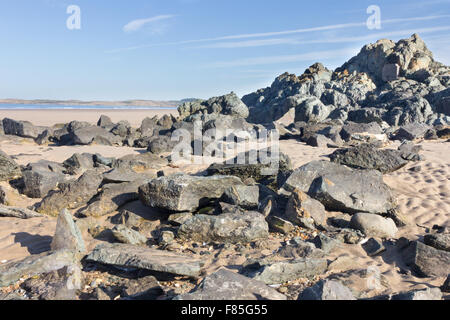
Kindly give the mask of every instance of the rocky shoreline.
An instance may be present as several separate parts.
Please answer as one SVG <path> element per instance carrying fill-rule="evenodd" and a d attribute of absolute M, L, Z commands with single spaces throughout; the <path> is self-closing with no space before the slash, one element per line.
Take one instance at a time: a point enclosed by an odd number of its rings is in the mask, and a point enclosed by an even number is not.
<path fill-rule="evenodd" d="M 254 300 L 440 300 L 449 298 L 450 250 L 448 201 L 448 156 L 450 133 L 450 67 L 437 62 L 418 35 L 395 43 L 386 39 L 364 47 L 361 52 L 334 72 L 317 62 L 301 75 L 283 74 L 269 87 L 240 98 L 233 93 L 207 100 L 188 101 L 178 108 L 179 116 L 168 115 L 143 119 L 140 127 L 135 128 L 126 119 L 116 123 L 102 115 L 96 124 L 76 120 L 52 126 L 36 126 L 27 121 L 5 118 L 0 121 L 0 143 L 26 143 L 49 149 L 84 146 L 101 146 L 131 150 L 119 157 L 107 157 L 99 153 L 76 153 L 61 162 L 46 160 L 20 165 L 9 155 L 0 150 L 0 224 L 7 220 L 19 230 L 22 222 L 37 220 L 56 226 L 47 247 L 18 261 L 0 261 L 0 299 L 41 300 Z M 422 226 L 412 219 L 413 212 L 405 211 L 398 190 L 409 186 L 390 187 L 397 174 L 409 174 L 408 179 L 423 172 L 425 180 L 432 181 L 427 165 L 443 178 L 439 193 L 433 198 L 442 211 L 433 213 L 443 224 Z M 239 151 L 219 161 L 194 162 L 205 157 L 211 157 L 253 139 L 259 143 L 270 142 L 262 148 Z M 445 168 L 426 162 L 431 143 L 442 149 Z M 293 159 L 303 151 L 299 145 L 325 151 L 320 158 L 302 158 L 301 166 Z M 186 163 L 173 156 L 181 141 L 192 163 L 186 171 Z M 413 282 L 422 286 L 405 291 L 400 282 Z M 181 131 L 183 140 L 171 139 Z"/>

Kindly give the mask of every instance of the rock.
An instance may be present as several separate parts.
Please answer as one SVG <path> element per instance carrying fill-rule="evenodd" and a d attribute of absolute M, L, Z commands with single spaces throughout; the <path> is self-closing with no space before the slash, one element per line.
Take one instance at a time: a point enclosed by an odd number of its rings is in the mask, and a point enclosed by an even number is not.
<path fill-rule="evenodd" d="M 150 180 L 140 179 L 135 181 L 116 184 L 108 184 L 103 186 L 101 192 L 96 196 L 90 202 L 86 207 L 79 211 L 79 214 L 86 217 L 90 216 L 97 217 L 103 216 L 112 213 L 125 204 L 139 199 L 138 191 L 140 186 L 149 181 Z"/>
<path fill-rule="evenodd" d="M 58 270 L 68 266 L 77 265 L 77 260 L 73 252 L 68 250 L 59 250 L 52 252 L 48 252 L 36 255 L 31 255 L 20 261 L 0 265 L 0 287 L 5 287 L 13 284 L 25 276 L 30 277 Z"/>
<path fill-rule="evenodd" d="M 338 281 L 332 280 L 321 280 L 313 286 L 304 290 L 299 296 L 298 300 L 356 300 L 351 290 Z"/>
<path fill-rule="evenodd" d="M 315 224 L 320 226 L 326 224 L 326 214 L 324 206 L 318 201 L 309 197 L 308 195 L 296 188 L 292 193 L 287 204 L 285 214 L 286 218 L 293 223 L 297 225 L 304 226 L 305 224 L 305 219 L 312 219 Z"/>
<path fill-rule="evenodd" d="M 325 120 L 330 114 L 332 109 L 330 106 L 326 106 L 316 97 L 305 97 L 301 95 L 298 95 L 288 98 L 288 103 L 295 108 L 295 121 L 301 121 L 315 123 L 321 122 Z"/>
<path fill-rule="evenodd" d="M 30 122 L 26 121 L 18 121 L 8 118 L 4 118 L 2 122 L 3 122 L 3 130 L 6 135 L 14 135 L 26 138 L 30 138 L 35 139 L 48 128 L 35 126 Z"/>
<path fill-rule="evenodd" d="M 329 156 L 331 161 L 337 163 L 358 169 L 370 169 L 377 170 L 383 173 L 388 173 L 396 171 L 407 164 L 408 162 L 402 158 L 402 152 L 395 150 L 391 150 L 385 149 L 381 150 L 370 144 L 361 144 L 355 147 L 346 149 L 339 149 Z"/>
<path fill-rule="evenodd" d="M 106 145 L 110 146 L 117 145 L 122 145 L 122 141 L 121 141 L 120 137 L 116 136 L 108 131 L 101 127 L 95 126 L 87 126 L 89 127 L 84 127 L 76 129 L 70 132 L 71 138 L 72 143 L 76 145 L 88 145 L 94 143 L 102 145 Z"/>
<path fill-rule="evenodd" d="M 114 124 L 111 119 L 111 118 L 105 115 L 101 115 L 97 123 L 97 126 L 105 128 L 107 128 L 111 129 L 114 125 Z"/>
<path fill-rule="evenodd" d="M 361 231 L 368 236 L 378 237 L 385 238 L 394 238 L 398 230 L 393 220 L 389 218 L 384 218 L 380 216 L 375 214 L 365 213 L 358 213 L 353 215 L 350 223 L 350 227 Z"/>
<path fill-rule="evenodd" d="M 59 172 L 54 172 L 49 169 L 45 168 L 37 168 L 23 171 L 23 180 L 25 187 L 23 191 L 24 194 L 31 198 L 42 198 L 46 196 L 50 191 L 56 188 L 59 183 L 65 181 L 65 175 Z"/>
<path fill-rule="evenodd" d="M 0 124 L 0 135 L 4 135 L 5 133 L 3 127 L 3 122 L 1 119 Z"/>
<path fill-rule="evenodd" d="M 169 231 L 162 231 L 159 238 L 159 244 L 164 246 L 169 244 L 173 242 L 175 240 L 175 236 L 173 232 Z"/>
<path fill-rule="evenodd" d="M 230 176 L 213 176 L 209 177 L 191 176 L 183 174 L 178 174 L 168 177 L 161 177 L 153 180 L 139 188 L 139 196 L 142 202 L 148 206 L 176 212 L 189 211 L 193 211 L 206 204 L 213 199 L 219 199 L 224 194 L 225 190 L 233 186 L 240 185 L 244 185 L 239 178 Z"/>
<path fill-rule="evenodd" d="M 378 135 L 382 134 L 382 129 L 378 123 L 377 122 L 363 123 L 359 123 L 349 122 L 343 126 L 341 131 L 340 134 L 343 140 L 345 141 L 349 141 L 356 136 L 362 134 L 367 134 Z"/>
<path fill-rule="evenodd" d="M 327 263 L 326 259 L 321 259 L 305 258 L 303 259 L 299 259 L 288 261 L 283 261 L 265 264 L 265 263 L 253 265 L 252 269 L 257 267 L 256 271 L 247 271 L 251 278 L 258 280 L 270 285 L 273 284 L 280 284 L 302 278 L 310 278 L 325 273 L 327 269 Z"/>
<path fill-rule="evenodd" d="M 84 280 L 82 272 L 79 266 L 75 265 L 71 265 L 39 276 L 27 279 L 21 286 L 27 293 L 28 297 L 33 300 L 77 300 L 77 290 L 83 289 L 83 282 Z"/>
<path fill-rule="evenodd" d="M 424 236 L 424 243 L 429 246 L 430 246 L 439 250 L 443 250 L 449 252 L 450 252 L 450 236 L 449 232 L 444 234 L 428 234 Z"/>
<path fill-rule="evenodd" d="M 313 242 L 317 248 L 319 248 L 325 252 L 326 254 L 330 253 L 341 246 L 341 241 L 331 238 L 325 234 L 323 233 L 318 234 L 313 240 Z"/>
<path fill-rule="evenodd" d="M 86 170 L 90 170 L 94 168 L 94 164 L 93 155 L 88 153 L 78 154 L 80 153 L 76 153 L 62 163 L 65 168 L 67 173 L 71 175 L 76 175 L 85 172 Z"/>
<path fill-rule="evenodd" d="M 438 288 L 426 288 L 428 289 L 420 290 L 415 290 L 407 292 L 394 295 L 391 298 L 391 300 L 442 300 L 442 293 L 440 289 Z"/>
<path fill-rule="evenodd" d="M 364 240 L 365 236 L 364 235 L 361 231 L 357 230 L 344 228 L 330 234 L 330 236 L 334 239 L 338 240 L 343 243 L 350 244 L 356 244 L 360 243 Z"/>
<path fill-rule="evenodd" d="M 277 232 L 284 234 L 288 234 L 291 232 L 295 230 L 295 229 L 294 225 L 290 222 L 280 217 L 276 216 L 269 216 L 267 219 L 269 226 L 269 227 L 272 231 Z"/>
<path fill-rule="evenodd" d="M 332 140 L 321 134 L 314 134 L 314 135 L 307 139 L 306 144 L 310 146 L 323 148 L 336 146 L 336 144 Z"/>
<path fill-rule="evenodd" d="M 242 213 L 238 211 L 234 212 L 223 213 L 217 216 L 213 216 L 201 214 L 196 215 L 184 223 L 178 230 L 178 237 L 184 240 L 189 240 L 199 242 L 240 243 L 244 243 L 267 238 L 269 234 L 268 231 L 269 227 L 263 215 L 258 212 L 250 211 Z"/>
<path fill-rule="evenodd" d="M 113 161 L 112 167 L 122 169 L 120 168 L 127 169 L 140 173 L 147 170 L 152 169 L 158 170 L 160 168 L 168 165 L 167 159 L 162 158 L 156 155 L 149 153 L 142 153 L 144 154 L 132 155 L 127 155 L 117 160 Z"/>
<path fill-rule="evenodd" d="M 370 256 L 375 256 L 386 250 L 386 249 L 383 244 L 382 241 L 379 240 L 374 238 L 370 238 L 366 243 L 362 244 L 363 249 L 365 250 L 369 257 Z"/>
<path fill-rule="evenodd" d="M 193 217 L 193 214 L 190 212 L 180 212 L 182 213 L 177 213 L 171 214 L 168 218 L 168 222 L 172 224 L 172 225 L 179 226 L 183 224 Z"/>
<path fill-rule="evenodd" d="M 262 282 L 248 278 L 224 268 L 223 268 L 208 276 L 203 279 L 203 281 L 193 291 L 176 297 L 176 300 L 287 300 L 286 296 L 269 287 Z"/>
<path fill-rule="evenodd" d="M 135 268 L 177 275 L 193 277 L 199 276 L 202 267 L 204 263 L 199 259 L 184 255 L 171 253 L 165 251 L 125 244 L 108 244 L 104 243 L 97 246 L 86 258 L 87 261 L 127 268 Z"/>
<path fill-rule="evenodd" d="M 400 66 L 397 64 L 385 64 L 382 71 L 382 79 L 384 82 L 388 82 L 393 81 L 398 79 L 400 70 Z"/>
<path fill-rule="evenodd" d="M 259 188 L 257 185 L 247 186 L 241 185 L 237 185 L 226 189 L 221 199 L 224 202 L 242 207 L 242 208 L 251 210 L 257 208 L 259 203 Z"/>
<path fill-rule="evenodd" d="M 76 209 L 81 207 L 86 204 L 94 196 L 98 193 L 98 189 L 103 179 L 102 176 L 94 171 L 87 171 L 77 180 L 59 185 L 59 190 L 50 192 L 43 200 L 35 205 L 37 212 L 53 216 L 58 215 L 61 210 L 65 208 L 70 209 Z"/>
<path fill-rule="evenodd" d="M 73 216 L 67 209 L 63 209 L 58 216 L 55 234 L 52 241 L 51 246 L 52 250 L 56 251 L 59 250 L 71 250 L 78 253 L 85 253 L 86 249 L 85 244 L 80 231 L 78 227 L 73 220 Z"/>
<path fill-rule="evenodd" d="M 313 161 L 297 169 L 291 174 L 282 187 L 280 191 L 282 194 L 289 195 L 296 189 L 297 189 L 307 194 L 314 180 L 327 173 L 337 172 L 341 172 L 346 173 L 352 171 L 348 168 L 328 161 Z"/>
<path fill-rule="evenodd" d="M 385 214 L 396 209 L 396 200 L 390 188 L 384 182 L 381 172 L 371 170 L 357 171 L 359 170 L 345 172 L 344 170 L 337 170 L 336 172 L 324 174 L 315 180 L 310 187 L 308 194 L 315 199 L 321 202 L 328 211 L 339 211 L 347 213 L 351 213 L 364 212 L 378 214 Z"/>
<path fill-rule="evenodd" d="M 442 292 L 449 293 L 450 291 L 450 275 L 449 275 L 444 283 L 441 288 Z"/>
<path fill-rule="evenodd" d="M 413 140 L 423 138 L 426 133 L 430 128 L 428 125 L 420 123 L 411 123 L 403 126 L 398 129 L 395 134 L 393 138 L 395 140 Z"/>
<path fill-rule="evenodd" d="M 418 154 L 424 149 L 421 145 L 417 145 L 410 141 L 405 140 L 398 148 L 398 152 L 399 150 L 402 158 L 409 161 L 419 161 L 423 158 Z"/>
<path fill-rule="evenodd" d="M 196 116 L 202 115 L 205 111 L 208 114 L 217 114 L 230 115 L 237 118 L 247 118 L 249 114 L 247 106 L 240 100 L 236 94 L 233 92 L 227 95 L 212 98 L 206 101 L 198 100 L 182 104 L 178 109 L 179 114 L 181 119 L 185 119 L 188 121 L 195 119 L 195 115 Z"/>
<path fill-rule="evenodd" d="M 305 258 L 324 258 L 325 254 L 324 250 L 319 249 L 312 243 L 304 241 L 299 238 L 294 238 L 289 245 L 282 246 L 274 255 L 284 258 L 294 259 Z"/>
<path fill-rule="evenodd" d="M 117 225 L 112 229 L 112 233 L 117 240 L 122 243 L 128 244 L 135 245 L 145 244 L 147 242 L 147 238 L 138 232 L 127 227 L 123 225 Z"/>
<path fill-rule="evenodd" d="M 38 145 L 42 145 L 50 143 L 53 139 L 53 131 L 49 129 L 45 129 L 35 140 L 35 141 Z"/>
<path fill-rule="evenodd" d="M 284 183 L 283 176 L 290 174 L 292 169 L 291 159 L 286 155 L 280 152 L 273 151 L 269 147 L 268 149 L 254 150 L 240 154 L 235 158 L 220 164 L 221 163 L 212 164 L 207 170 L 208 175 L 229 175 L 239 177 L 243 181 L 249 178 L 253 178 L 257 182 L 266 185 L 274 190 L 278 190 L 278 184 Z"/>
<path fill-rule="evenodd" d="M 10 157 L 7 154 L 0 150 L 0 181 L 6 181 L 11 180 L 20 176 L 21 176 L 21 172 L 20 168 L 16 162 Z"/>
<path fill-rule="evenodd" d="M 42 215 L 34 211 L 28 209 L 22 208 L 11 207 L 3 205 L 0 204 L 0 216 L 7 217 L 11 217 L 23 219 L 29 219 L 38 217 L 42 217 Z"/>
<path fill-rule="evenodd" d="M 436 249 L 417 241 L 413 241 L 403 251 L 403 257 L 405 264 L 411 267 L 413 271 L 422 277 L 429 277 L 433 276 L 440 277 L 446 277 L 450 272 L 450 253 L 446 251 Z"/>
<path fill-rule="evenodd" d="M 9 197 L 4 187 L 0 186 L 0 205 L 8 205 L 8 199 Z"/>

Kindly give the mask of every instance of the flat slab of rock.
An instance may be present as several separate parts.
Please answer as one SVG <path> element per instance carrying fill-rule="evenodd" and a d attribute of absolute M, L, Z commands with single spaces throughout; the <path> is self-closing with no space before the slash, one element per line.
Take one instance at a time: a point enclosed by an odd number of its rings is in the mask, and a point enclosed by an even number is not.
<path fill-rule="evenodd" d="M 28 276 L 29 277 L 54 271 L 59 270 L 67 266 L 78 264 L 74 253 L 69 250 L 58 250 L 60 251 L 49 252 L 30 256 L 18 262 L 13 262 L 2 265 L 0 265 L 0 287 L 8 286 L 15 283 L 21 278 Z"/>
<path fill-rule="evenodd" d="M 269 287 L 264 283 L 244 276 L 224 268 L 223 268 L 204 278 L 200 285 L 191 293 L 183 294 L 177 297 L 176 300 L 287 300 L 286 296 Z"/>
<path fill-rule="evenodd" d="M 437 249 L 446 251 L 450 252 L 450 234 L 446 233 L 448 234 L 428 234 L 424 236 L 424 243 L 429 246 L 431 246 Z"/>
<path fill-rule="evenodd" d="M 183 174 L 177 174 L 172 176 L 155 179 L 144 185 L 139 188 L 139 196 L 142 202 L 148 206 L 175 212 L 194 211 L 198 208 L 207 203 L 212 199 L 219 199 L 229 187 L 237 185 L 244 185 L 239 178 L 231 176 L 213 176 L 207 177 L 195 176 L 191 176 Z"/>
<path fill-rule="evenodd" d="M 403 252 L 403 258 L 406 264 L 412 268 L 417 273 L 421 276 L 428 277 L 436 276 L 439 277 L 444 277 L 450 274 L 450 252 L 433 248 L 417 241 L 412 241 L 409 245 Z"/>
<path fill-rule="evenodd" d="M 117 225 L 112 229 L 112 233 L 113 235 L 119 242 L 133 245 L 137 245 L 144 244 L 147 242 L 147 238 L 141 234 L 139 232 L 129 228 L 124 225 Z"/>
<path fill-rule="evenodd" d="M 42 217 L 42 215 L 34 211 L 27 209 L 23 208 L 11 207 L 3 205 L 0 205 L 0 216 L 7 217 L 11 217 L 23 219 L 29 219 L 38 217 Z"/>
<path fill-rule="evenodd" d="M 261 281 L 267 284 L 281 284 L 290 281 L 302 278 L 310 278 L 325 273 L 327 269 L 327 260 L 325 259 L 303 258 L 290 261 L 285 261 L 263 264 L 260 269 L 254 272 L 249 272 L 249 274 L 253 279 Z"/>
<path fill-rule="evenodd" d="M 150 248 L 142 247 L 126 244 L 99 244 L 86 258 L 86 260 L 99 263 L 121 267 L 142 269 L 166 273 L 183 276 L 196 277 L 200 274 L 201 269 L 204 264 L 202 260 L 185 255 L 177 254 Z"/>
<path fill-rule="evenodd" d="M 358 169 L 370 169 L 377 170 L 383 173 L 388 173 L 396 171 L 407 164 L 409 162 L 402 158 L 402 153 L 397 150 L 389 150 L 379 149 L 371 144 L 362 144 L 352 148 L 342 149 L 337 150 L 329 156 L 331 161 L 337 163 Z"/>
<path fill-rule="evenodd" d="M 259 239 L 267 238 L 269 234 L 269 228 L 264 216 L 261 213 L 252 211 L 244 212 L 237 211 L 230 213 L 224 213 L 216 216 L 199 214 L 186 221 L 178 230 L 178 238 L 201 242 L 247 243 Z"/>

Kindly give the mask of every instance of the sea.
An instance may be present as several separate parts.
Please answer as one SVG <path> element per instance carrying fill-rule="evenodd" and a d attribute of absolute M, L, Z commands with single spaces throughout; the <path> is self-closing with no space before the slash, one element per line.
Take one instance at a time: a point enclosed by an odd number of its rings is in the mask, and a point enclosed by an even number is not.
<path fill-rule="evenodd" d="M 73 105 L 39 104 L 0 104 L 0 110 L 72 110 L 70 109 L 79 110 L 173 110 L 177 107 L 160 107 L 156 106 L 152 107 L 132 106 L 122 106 L 90 105 Z"/>

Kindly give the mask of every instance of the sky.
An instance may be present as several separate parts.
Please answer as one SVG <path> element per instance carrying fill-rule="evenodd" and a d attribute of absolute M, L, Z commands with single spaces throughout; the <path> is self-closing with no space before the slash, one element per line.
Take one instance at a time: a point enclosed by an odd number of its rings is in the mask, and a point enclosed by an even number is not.
<path fill-rule="evenodd" d="M 300 74 L 309 66 L 316 62 L 321 62 L 330 69 L 337 68 L 359 52 L 363 45 L 385 38 L 397 41 L 416 32 L 422 37 L 438 61 L 450 65 L 450 0 L 407 1 L 391 0 L 330 1 L 326 0 L 304 1 L 298 0 L 104 0 L 0 0 L 0 98 L 41 99 L 120 100 L 132 99 L 175 100 L 186 98 L 207 98 L 234 92 L 241 96 L 270 85 L 277 76 L 285 72 Z M 378 11 L 367 11 L 370 6 L 379 7 L 380 21 L 374 16 Z"/>

